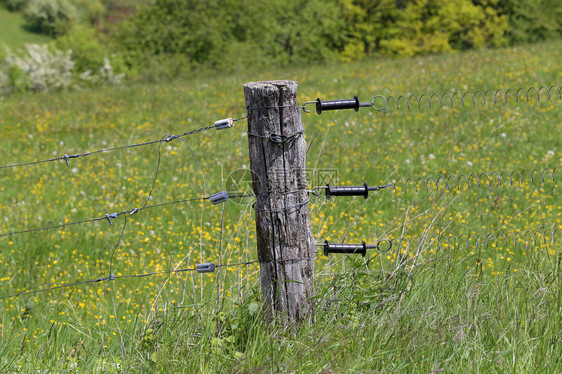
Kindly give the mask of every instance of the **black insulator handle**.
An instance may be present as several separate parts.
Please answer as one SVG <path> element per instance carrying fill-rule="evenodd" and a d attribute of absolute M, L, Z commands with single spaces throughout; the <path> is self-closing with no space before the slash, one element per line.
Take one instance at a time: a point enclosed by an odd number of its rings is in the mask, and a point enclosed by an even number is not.
<path fill-rule="evenodd" d="M 362 244 L 331 244 L 327 241 L 325 241 L 324 248 L 324 253 L 326 256 L 330 253 L 358 254 L 361 254 L 364 258 L 366 254 L 367 246 L 365 242 L 362 242 Z"/>
<path fill-rule="evenodd" d="M 316 104 L 316 110 L 319 115 L 323 111 L 331 110 L 350 109 L 355 109 L 355 111 L 358 111 L 360 107 L 360 102 L 358 96 L 354 96 L 354 99 L 346 100 L 341 100 L 323 101 L 319 98 L 317 99 Z"/>
<path fill-rule="evenodd" d="M 326 198 L 328 199 L 332 196 L 362 196 L 366 199 L 368 196 L 369 188 L 366 182 L 363 186 L 334 187 L 328 184 L 325 191 Z"/>

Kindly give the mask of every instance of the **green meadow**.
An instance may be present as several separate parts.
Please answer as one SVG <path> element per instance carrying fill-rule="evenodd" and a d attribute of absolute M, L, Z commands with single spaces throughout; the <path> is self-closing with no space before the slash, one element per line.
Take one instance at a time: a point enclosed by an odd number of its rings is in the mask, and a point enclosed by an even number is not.
<path fill-rule="evenodd" d="M 371 243 L 392 238 L 394 245 L 388 252 L 369 251 L 368 256 L 316 254 L 314 319 L 288 328 L 263 322 L 259 281 L 259 264 L 235 265 L 257 260 L 253 200 L 233 199 L 216 206 L 205 200 L 160 206 L 111 219 L 13 235 L 4 234 L 64 224 L 179 200 L 201 198 L 232 187 L 230 175 L 249 168 L 247 124 L 241 119 L 231 129 L 206 131 L 172 141 L 102 153 L 41 164 L 0 169 L 0 298 L 0 317 L 0 371 L 17 373 L 256 372 L 300 372 L 304 373 L 377 372 L 539 372 L 562 372 L 562 231 L 562 138 L 562 50 L 558 41 L 538 45 L 411 58 L 371 58 L 358 63 L 321 65 L 222 75 L 203 74 L 174 78 L 161 65 L 162 81 L 39 94 L 26 93 L 0 97 L 0 142 L 3 165 L 26 163 L 152 140 L 209 126 L 221 118 L 245 118 L 243 84 L 250 81 L 286 79 L 299 81 L 298 102 L 358 98 L 364 103 L 376 96 L 398 96 L 521 88 L 558 87 L 537 93 L 501 96 L 487 93 L 485 105 L 480 96 L 440 106 L 436 100 L 407 108 L 403 99 L 398 109 L 391 99 L 385 112 L 369 108 L 302 115 L 308 149 L 309 188 L 323 184 L 328 173 L 340 186 L 396 184 L 396 188 L 385 188 L 365 198 L 311 199 L 311 227 L 317 243 Z M 231 265 L 203 275 L 192 271 L 170 273 L 208 262 Z M 112 274 L 119 278 L 28 294 L 69 283 L 101 279 Z M 430 182 L 441 175 L 460 181 L 447 186 Z M 427 181 L 407 184 L 399 182 L 422 177 Z M 123 276 L 161 272 L 144 278 Z"/>

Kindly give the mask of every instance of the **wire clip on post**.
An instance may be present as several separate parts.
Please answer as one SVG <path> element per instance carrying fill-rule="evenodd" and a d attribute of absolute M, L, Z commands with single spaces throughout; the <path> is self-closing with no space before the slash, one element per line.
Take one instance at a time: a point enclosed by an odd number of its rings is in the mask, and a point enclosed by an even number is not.
<path fill-rule="evenodd" d="M 209 273 L 214 272 L 215 268 L 216 270 L 216 265 L 213 263 L 201 263 L 203 264 L 198 264 L 196 267 L 196 271 L 199 273 Z"/>
<path fill-rule="evenodd" d="M 215 122 L 215 128 L 218 130 L 220 130 L 233 127 L 234 121 L 232 118 L 227 118 Z"/>
<path fill-rule="evenodd" d="M 330 186 L 329 183 L 325 189 L 325 194 L 327 199 L 330 199 L 331 196 L 362 196 L 367 200 L 369 191 L 379 191 L 380 189 L 392 187 L 393 185 L 391 184 L 383 186 L 370 186 L 366 183 L 362 186 L 337 187 Z"/>
<path fill-rule="evenodd" d="M 389 251 L 392 247 L 392 241 L 384 239 L 385 240 L 381 240 L 375 244 L 369 244 L 368 246 L 364 240 L 361 244 L 331 244 L 326 240 L 324 244 L 324 253 L 327 257 L 329 253 L 356 254 L 361 254 L 364 258 L 368 249 L 375 249 L 380 252 L 385 252 Z"/>
<path fill-rule="evenodd" d="M 227 192 L 226 191 L 222 191 L 212 195 L 209 199 L 213 205 L 214 205 L 227 201 L 229 198 L 229 196 Z"/>
<path fill-rule="evenodd" d="M 335 100 L 327 101 L 323 101 L 319 98 L 315 101 L 306 102 L 302 107 L 303 111 L 310 113 L 310 111 L 306 109 L 306 105 L 310 104 L 315 103 L 317 113 L 320 114 L 324 111 L 334 110 L 349 109 L 355 109 L 356 113 L 362 107 L 372 107 L 374 103 L 361 103 L 357 95 L 353 99 Z"/>

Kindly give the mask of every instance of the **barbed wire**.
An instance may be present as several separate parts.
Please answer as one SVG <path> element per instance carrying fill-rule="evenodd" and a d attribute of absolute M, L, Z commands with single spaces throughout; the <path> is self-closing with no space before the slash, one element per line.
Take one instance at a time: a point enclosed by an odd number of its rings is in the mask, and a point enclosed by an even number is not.
<path fill-rule="evenodd" d="M 101 149 L 88 152 L 73 154 L 66 154 L 53 158 L 30 162 L 4 165 L 5 166 L 0 166 L 0 169 L 3 169 L 28 166 L 64 160 L 69 167 L 69 161 L 72 159 L 80 158 L 102 153 L 146 146 L 159 143 L 168 143 L 176 139 L 182 139 L 191 135 L 213 129 L 221 130 L 222 129 L 232 127 L 235 122 L 245 119 L 247 117 L 243 117 L 234 119 L 230 118 L 223 120 L 217 121 L 214 125 L 200 128 L 177 135 L 166 135 L 159 139 L 127 145 Z"/>

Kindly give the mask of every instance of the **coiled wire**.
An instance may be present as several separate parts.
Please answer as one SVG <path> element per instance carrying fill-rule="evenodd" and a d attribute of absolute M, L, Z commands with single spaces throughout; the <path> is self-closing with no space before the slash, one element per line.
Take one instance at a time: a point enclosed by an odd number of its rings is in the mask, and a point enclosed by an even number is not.
<path fill-rule="evenodd" d="M 408 189 L 418 192 L 422 188 L 427 192 L 456 189 L 476 187 L 483 187 L 494 188 L 504 186 L 512 186 L 516 184 L 522 185 L 526 180 L 533 184 L 540 181 L 540 184 L 545 184 L 546 181 L 550 181 L 555 182 L 562 172 L 562 166 L 558 166 L 553 168 L 535 169 L 526 169 L 511 171 L 498 171 L 452 175 L 441 175 L 437 177 L 399 178 L 393 182 L 395 192 L 399 189 L 407 193 Z"/>
<path fill-rule="evenodd" d="M 536 99 L 536 101 L 547 100 L 554 98 L 562 99 L 562 86 L 558 85 L 553 85 L 549 87 L 545 86 L 513 89 L 513 88 L 492 90 L 460 91 L 440 94 L 435 92 L 430 94 L 412 95 L 389 96 L 377 95 L 373 97 L 372 105 L 375 110 L 385 112 L 394 107 L 399 110 L 405 106 L 409 110 L 415 107 L 422 110 L 422 105 L 427 104 L 430 109 L 436 106 L 443 108 L 447 105 L 452 107 L 457 106 L 465 106 L 471 102 L 473 107 L 478 103 L 485 105 L 489 103 L 497 104 L 511 101 L 518 102 L 523 99 L 528 102 L 532 99 Z"/>
<path fill-rule="evenodd" d="M 503 232 L 495 232 L 484 234 L 471 234 L 467 235 L 449 234 L 440 234 L 433 236 L 404 238 L 386 239 L 391 242 L 393 251 L 409 251 L 413 248 L 418 248 L 426 246 L 438 250 L 445 248 L 455 250 L 488 248 L 492 243 L 495 247 L 504 246 L 502 247 L 521 245 L 526 248 L 539 246 L 559 244 L 562 237 L 562 230 L 557 228 L 550 230 L 546 229 L 526 230 Z"/>

